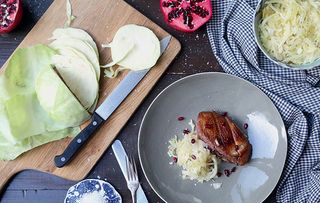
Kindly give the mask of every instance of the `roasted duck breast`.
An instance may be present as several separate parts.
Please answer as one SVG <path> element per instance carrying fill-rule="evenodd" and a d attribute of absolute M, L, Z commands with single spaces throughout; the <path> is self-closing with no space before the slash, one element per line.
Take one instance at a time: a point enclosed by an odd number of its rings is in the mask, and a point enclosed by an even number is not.
<path fill-rule="evenodd" d="M 243 165 L 248 162 L 251 156 L 252 151 L 252 147 L 247 138 L 230 118 L 226 115 L 221 115 L 215 112 L 200 112 L 198 116 L 197 125 L 197 132 L 200 139 L 203 140 L 214 153 L 221 158 L 226 161 L 240 165 Z"/>

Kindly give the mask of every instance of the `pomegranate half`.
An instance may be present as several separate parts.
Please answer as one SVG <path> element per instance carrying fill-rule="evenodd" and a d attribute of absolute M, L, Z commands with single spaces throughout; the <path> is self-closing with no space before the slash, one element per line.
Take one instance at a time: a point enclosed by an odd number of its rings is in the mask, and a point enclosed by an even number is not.
<path fill-rule="evenodd" d="M 192 32 L 196 30 L 204 24 L 211 18 L 212 14 L 212 9 L 211 0 L 160 0 L 160 7 L 164 17 L 165 21 L 172 27 L 178 30 L 185 32 Z"/>
<path fill-rule="evenodd" d="M 20 23 L 22 16 L 22 5 L 21 0 L 0 0 L 0 34 L 5 33 L 7 33 L 11 31 Z"/>

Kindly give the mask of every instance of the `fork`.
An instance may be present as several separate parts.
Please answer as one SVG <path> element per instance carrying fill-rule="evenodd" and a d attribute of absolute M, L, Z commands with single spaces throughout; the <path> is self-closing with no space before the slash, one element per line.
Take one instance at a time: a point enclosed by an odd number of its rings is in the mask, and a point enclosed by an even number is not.
<path fill-rule="evenodd" d="M 127 178 L 127 186 L 131 193 L 133 203 L 136 203 L 136 192 L 139 186 L 139 182 L 138 178 L 137 167 L 133 157 L 131 155 L 129 159 L 127 156 L 126 160 L 126 164 Z"/>

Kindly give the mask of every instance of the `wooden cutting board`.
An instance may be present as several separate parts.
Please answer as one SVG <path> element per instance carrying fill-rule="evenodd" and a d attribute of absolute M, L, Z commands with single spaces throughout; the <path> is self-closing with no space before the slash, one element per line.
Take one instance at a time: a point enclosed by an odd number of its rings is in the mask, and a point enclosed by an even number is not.
<path fill-rule="evenodd" d="M 135 89 L 126 99 L 81 151 L 70 164 L 60 169 L 55 167 L 53 160 L 54 156 L 62 153 L 70 141 L 70 137 L 65 139 L 47 144 L 34 149 L 22 155 L 15 160 L 11 161 L 0 161 L 0 192 L 4 187 L 5 183 L 15 174 L 20 171 L 27 169 L 33 169 L 56 175 L 71 180 L 81 180 L 86 176 L 117 135 L 140 104 L 161 76 L 180 50 L 180 43 L 173 37 L 170 43 L 166 50 L 157 63 Z M 122 0 L 92 0 L 88 1 L 78 0 L 71 0 L 73 10 L 73 14 L 77 17 L 73 22 L 72 27 L 81 28 L 89 32 L 93 36 L 99 48 L 101 43 L 110 42 L 120 26 L 127 24 L 136 24 L 145 26 L 151 29 L 161 39 L 169 34 Z M 55 0 L 46 12 L 18 47 L 24 47 L 34 45 L 40 43 L 48 44 L 53 30 L 59 27 L 63 27 L 66 17 L 65 10 L 66 4 L 66 0 Z M 115 79 L 100 78 L 100 96 L 99 105 L 117 85 L 126 74 L 125 72 Z M 109 61 L 111 56 L 109 50 L 100 50 L 100 62 L 105 63 Z M 0 70 L 3 72 L 4 67 Z"/>

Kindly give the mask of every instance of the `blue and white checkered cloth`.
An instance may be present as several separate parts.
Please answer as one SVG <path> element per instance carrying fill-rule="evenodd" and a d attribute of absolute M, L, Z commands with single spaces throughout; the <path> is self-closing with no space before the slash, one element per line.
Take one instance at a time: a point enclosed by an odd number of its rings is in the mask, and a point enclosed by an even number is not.
<path fill-rule="evenodd" d="M 238 76 L 247 80 L 259 87 L 264 93 L 268 95 L 278 109 L 285 123 L 288 134 L 288 154 L 286 164 L 280 181 L 277 190 L 276 196 L 277 202 L 286 203 L 297 202 L 320 203 L 320 88 L 316 86 L 320 79 L 320 68 L 315 69 L 308 71 L 297 71 L 282 68 L 267 59 L 257 46 L 254 39 L 252 24 L 254 13 L 258 0 L 212 0 L 213 6 L 213 17 L 207 25 L 207 30 L 210 42 L 215 56 L 226 73 Z"/>

